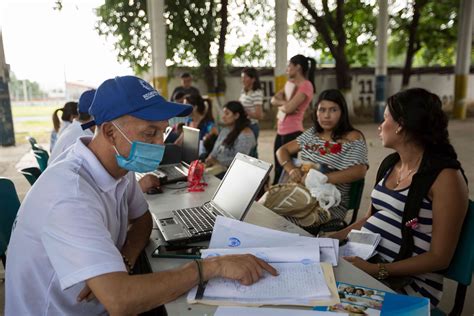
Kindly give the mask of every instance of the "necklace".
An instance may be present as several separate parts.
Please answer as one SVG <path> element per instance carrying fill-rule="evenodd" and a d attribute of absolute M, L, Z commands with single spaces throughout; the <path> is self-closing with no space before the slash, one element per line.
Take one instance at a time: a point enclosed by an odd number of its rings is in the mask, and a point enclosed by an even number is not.
<path fill-rule="evenodd" d="M 408 178 L 413 172 L 417 170 L 418 166 L 419 161 L 420 163 L 421 158 L 421 156 L 416 163 L 414 168 L 408 170 L 408 172 L 403 178 L 401 172 L 401 166 L 398 173 L 398 177 L 396 183 L 396 187 L 398 187 L 400 183 Z"/>

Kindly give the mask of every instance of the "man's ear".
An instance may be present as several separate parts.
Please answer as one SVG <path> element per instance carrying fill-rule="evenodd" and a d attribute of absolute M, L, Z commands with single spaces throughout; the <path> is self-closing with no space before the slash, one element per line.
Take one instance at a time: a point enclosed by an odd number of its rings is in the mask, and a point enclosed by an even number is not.
<path fill-rule="evenodd" d="M 104 139 L 112 145 L 115 145 L 115 129 L 114 125 L 110 122 L 105 122 L 99 127 L 101 133 L 104 137 Z"/>

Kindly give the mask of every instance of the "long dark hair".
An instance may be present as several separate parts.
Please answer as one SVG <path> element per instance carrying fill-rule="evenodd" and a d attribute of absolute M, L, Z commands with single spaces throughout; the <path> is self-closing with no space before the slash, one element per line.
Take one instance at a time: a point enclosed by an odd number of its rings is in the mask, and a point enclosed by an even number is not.
<path fill-rule="evenodd" d="M 212 112 L 212 104 L 211 100 L 207 98 L 203 98 L 203 97 L 197 94 L 190 94 L 185 96 L 185 99 L 187 103 L 197 107 L 196 108 L 196 109 L 199 114 L 204 115 L 204 116 L 201 120 L 198 126 L 199 129 L 203 128 L 208 122 L 214 122 L 214 120 Z"/>
<path fill-rule="evenodd" d="M 252 90 L 255 91 L 261 89 L 261 84 L 258 73 L 256 69 L 252 67 L 247 67 L 242 70 L 242 73 L 246 74 L 246 75 L 254 80 L 252 87 Z"/>
<path fill-rule="evenodd" d="M 250 125 L 250 121 L 248 118 L 244 108 L 240 101 L 231 101 L 226 103 L 224 107 L 231 111 L 231 112 L 235 114 L 239 113 L 239 117 L 236 121 L 234 127 L 223 142 L 227 148 L 233 147 L 235 141 L 243 130 Z"/>
<path fill-rule="evenodd" d="M 329 89 L 321 92 L 318 99 L 314 110 L 312 114 L 312 118 L 314 125 L 315 130 L 319 133 L 323 132 L 324 130 L 320 125 L 317 119 L 317 113 L 320 102 L 325 101 L 323 100 L 330 101 L 336 103 L 339 107 L 341 114 L 339 121 L 336 126 L 332 132 L 331 137 L 334 141 L 341 139 L 350 131 L 356 130 L 350 122 L 349 117 L 348 111 L 347 104 L 343 95 L 339 90 L 335 89 Z"/>
<path fill-rule="evenodd" d="M 316 61 L 312 58 L 304 56 L 304 55 L 299 54 L 294 56 L 290 59 L 290 63 L 294 65 L 300 65 L 302 70 L 303 76 L 305 76 L 311 83 L 313 87 L 313 92 L 316 92 L 316 88 L 314 82 L 315 73 L 316 65 Z"/>
<path fill-rule="evenodd" d="M 54 111 L 52 115 L 53 127 L 56 132 L 58 132 L 60 128 L 60 121 L 57 114 L 60 111 L 62 111 L 61 120 L 66 121 L 72 121 L 72 120 L 74 116 L 78 116 L 78 103 L 76 102 L 68 102 L 61 108 L 59 108 Z"/>
<path fill-rule="evenodd" d="M 422 88 L 413 88 L 399 92 L 388 98 L 387 104 L 389 112 L 393 118 L 403 129 L 406 134 L 408 140 L 416 143 L 432 154 L 449 158 L 457 159 L 457 155 L 449 140 L 448 125 L 448 118 L 442 109 L 442 102 L 438 96 Z"/>

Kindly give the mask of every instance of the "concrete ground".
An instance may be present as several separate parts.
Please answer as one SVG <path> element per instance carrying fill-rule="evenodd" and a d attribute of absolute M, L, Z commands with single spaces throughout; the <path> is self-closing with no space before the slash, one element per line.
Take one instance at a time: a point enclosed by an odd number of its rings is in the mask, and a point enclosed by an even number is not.
<path fill-rule="evenodd" d="M 24 144 L 14 147 L 0 147 L 0 177 L 6 177 L 11 179 L 15 184 L 20 200 L 23 199 L 30 187 L 29 183 L 26 180 L 17 170 L 23 167 L 34 166 L 36 163 L 30 151 L 29 145 Z M 474 117 L 464 121 L 451 120 L 449 128 L 452 143 L 457 151 L 461 162 L 465 170 L 470 184 L 474 183 L 474 166 L 473 162 L 474 152 Z M 369 149 L 369 159 L 370 167 L 366 177 L 364 192 L 359 214 L 359 216 L 366 212 L 370 204 L 370 192 L 375 180 L 375 176 L 378 165 L 382 160 L 390 151 L 382 147 L 381 143 L 378 137 L 377 124 L 364 124 L 355 126 L 365 134 Z M 263 130 L 259 139 L 259 150 L 260 158 L 266 161 L 273 162 L 273 143 L 275 132 L 272 130 Z M 455 283 L 449 280 L 445 280 L 445 289 L 444 296 L 440 304 L 441 309 L 449 311 L 454 300 L 453 298 L 455 291 Z M 467 295 L 463 315 L 474 315 L 474 286 L 470 286 Z M 0 280 L 0 313 L 4 311 L 4 283 Z M 471 188 L 470 198 L 474 200 L 474 190 Z M 3 277 L 3 266 L 0 265 L 0 277 Z"/>

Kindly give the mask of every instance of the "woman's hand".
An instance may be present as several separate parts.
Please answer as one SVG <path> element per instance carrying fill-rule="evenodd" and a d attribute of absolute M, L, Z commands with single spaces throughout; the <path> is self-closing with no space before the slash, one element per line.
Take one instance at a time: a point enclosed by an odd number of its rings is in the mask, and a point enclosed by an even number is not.
<path fill-rule="evenodd" d="M 289 178 L 290 176 L 291 181 L 298 183 L 300 183 L 302 180 L 302 176 L 303 176 L 301 171 L 300 168 L 294 167 L 296 168 L 291 169 L 289 173 Z"/>
<path fill-rule="evenodd" d="M 346 257 L 342 257 L 346 260 L 358 268 L 373 276 L 377 275 L 378 271 L 378 265 L 376 264 L 370 263 L 367 261 L 362 259 L 362 258 L 354 256 L 350 256 Z"/>
<path fill-rule="evenodd" d="M 218 160 L 213 157 L 209 156 L 208 157 L 205 161 L 206 168 L 207 167 L 209 167 L 214 165 L 218 163 Z"/>

